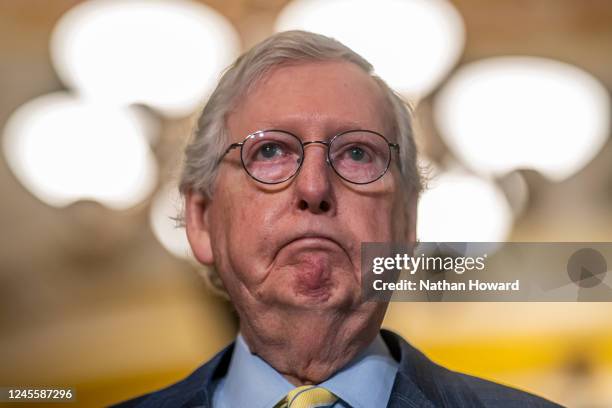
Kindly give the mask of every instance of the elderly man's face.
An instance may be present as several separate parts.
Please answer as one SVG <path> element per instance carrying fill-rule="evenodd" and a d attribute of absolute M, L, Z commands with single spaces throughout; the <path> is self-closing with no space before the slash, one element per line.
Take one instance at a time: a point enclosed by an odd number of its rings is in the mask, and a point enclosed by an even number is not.
<path fill-rule="evenodd" d="M 342 180 L 326 162 L 326 147 L 318 143 L 305 146 L 304 161 L 298 174 L 289 181 L 276 185 L 266 185 L 253 180 L 242 168 L 239 149 L 232 150 L 220 165 L 215 192 L 211 202 L 196 194 L 188 197 L 188 233 L 195 255 L 201 262 L 215 265 L 231 297 L 239 311 L 255 310 L 263 305 L 324 310 L 332 308 L 353 308 L 360 303 L 360 242 L 414 239 L 414 226 L 404 218 L 404 203 L 397 165 L 397 154 L 393 152 L 391 167 L 381 179 L 366 185 L 354 185 Z M 355 129 L 368 129 L 384 134 L 390 142 L 396 142 L 396 135 L 388 134 L 389 124 L 385 122 L 384 103 L 379 86 L 355 65 L 345 62 L 318 62 L 277 67 L 265 76 L 228 117 L 229 143 L 240 142 L 249 134 L 264 129 L 281 129 L 291 132 L 304 141 L 325 140 L 340 132 Z"/>

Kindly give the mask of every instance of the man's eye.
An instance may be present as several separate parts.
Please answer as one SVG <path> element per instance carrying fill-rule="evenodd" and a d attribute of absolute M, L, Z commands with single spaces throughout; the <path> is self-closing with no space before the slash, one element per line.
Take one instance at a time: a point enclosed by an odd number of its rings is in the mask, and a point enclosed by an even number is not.
<path fill-rule="evenodd" d="M 344 159 L 347 159 L 353 162 L 363 163 L 367 163 L 372 159 L 366 148 L 356 145 L 347 148 L 342 155 Z"/>
<path fill-rule="evenodd" d="M 282 148 L 279 144 L 275 143 L 265 143 L 258 151 L 257 157 L 259 158 L 266 159 L 270 159 L 276 157 L 274 156 L 282 155 L 283 151 Z"/>
<path fill-rule="evenodd" d="M 354 147 L 350 149 L 349 154 L 352 160 L 357 161 L 363 161 L 365 154 L 364 150 L 358 147 Z"/>

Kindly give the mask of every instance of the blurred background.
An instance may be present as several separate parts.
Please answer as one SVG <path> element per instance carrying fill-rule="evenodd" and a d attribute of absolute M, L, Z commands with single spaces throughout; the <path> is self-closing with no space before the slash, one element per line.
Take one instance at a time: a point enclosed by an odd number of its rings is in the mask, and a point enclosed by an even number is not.
<path fill-rule="evenodd" d="M 75 386 L 78 406 L 102 406 L 164 386 L 183 378 L 233 339 L 238 324 L 228 302 L 208 290 L 187 248 L 183 230 L 174 228 L 172 218 L 181 208 L 175 189 L 182 149 L 196 115 L 221 72 L 239 54 L 276 31 L 297 28 L 320 32 L 341 40 L 371 61 L 383 78 L 413 104 L 423 169 L 432 178 L 419 206 L 419 238 L 424 241 L 612 241 L 612 144 L 610 136 L 610 91 L 612 87 L 612 2 L 605 0 L 378 0 L 247 0 L 155 1 L 0 0 L 0 226 L 0 386 Z M 612 304 L 601 303 L 393 303 L 384 322 L 440 364 L 529 391 L 571 407 L 612 407 Z"/>

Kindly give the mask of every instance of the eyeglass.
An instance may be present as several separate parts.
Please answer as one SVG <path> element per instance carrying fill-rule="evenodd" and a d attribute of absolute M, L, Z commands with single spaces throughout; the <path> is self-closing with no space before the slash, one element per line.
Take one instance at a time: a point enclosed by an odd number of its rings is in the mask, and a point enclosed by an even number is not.
<path fill-rule="evenodd" d="M 351 183 L 358 184 L 368 184 L 380 179 L 388 170 L 391 160 L 391 149 L 399 151 L 399 144 L 390 143 L 383 135 L 371 130 L 351 130 L 340 133 L 334 136 L 328 141 L 312 141 L 302 142 L 296 135 L 284 130 L 271 129 L 258 131 L 248 135 L 243 142 L 231 144 L 220 158 L 219 162 L 232 150 L 239 147 L 242 165 L 249 176 L 259 182 L 266 184 L 277 184 L 288 180 L 297 174 L 303 163 L 305 146 L 312 144 L 321 144 L 327 147 L 327 161 L 339 177 Z"/>

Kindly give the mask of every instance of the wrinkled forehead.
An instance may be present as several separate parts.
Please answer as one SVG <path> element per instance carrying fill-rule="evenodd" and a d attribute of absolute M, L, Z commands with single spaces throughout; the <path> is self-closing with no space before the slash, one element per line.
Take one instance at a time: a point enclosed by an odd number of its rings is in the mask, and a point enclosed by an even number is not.
<path fill-rule="evenodd" d="M 303 138 L 315 137 L 322 139 L 343 131 L 355 129 L 368 129 L 383 134 L 388 134 L 387 103 L 379 84 L 367 73 L 353 63 L 342 61 L 329 61 L 325 62 L 305 62 L 279 65 L 269 70 L 241 96 L 239 101 L 228 117 L 228 127 L 230 131 L 230 137 L 236 141 L 253 132 L 264 129 L 280 129 L 289 131 Z"/>

